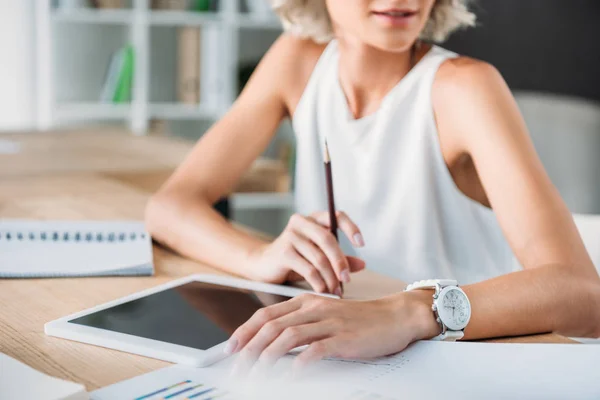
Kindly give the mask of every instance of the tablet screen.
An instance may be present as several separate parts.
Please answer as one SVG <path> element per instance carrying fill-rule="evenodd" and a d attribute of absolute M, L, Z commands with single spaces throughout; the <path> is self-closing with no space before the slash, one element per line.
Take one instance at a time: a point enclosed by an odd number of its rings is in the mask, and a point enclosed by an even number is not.
<path fill-rule="evenodd" d="M 227 340 L 237 327 L 249 319 L 259 308 L 287 300 L 289 297 L 196 281 L 162 291 L 75 319 L 68 322 L 132 335 L 204 350 L 208 349 Z"/>

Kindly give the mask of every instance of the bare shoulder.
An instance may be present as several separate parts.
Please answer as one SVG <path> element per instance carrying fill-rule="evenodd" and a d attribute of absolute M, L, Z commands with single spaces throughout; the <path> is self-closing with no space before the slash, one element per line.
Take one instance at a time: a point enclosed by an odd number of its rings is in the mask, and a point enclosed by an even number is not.
<path fill-rule="evenodd" d="M 459 57 L 446 60 L 440 67 L 437 73 L 434 81 L 433 90 L 434 100 L 449 96 L 461 94 L 462 96 L 475 95 L 482 92 L 488 92 L 499 87 L 505 87 L 506 85 L 499 71 L 492 65 L 486 62 L 468 57 Z"/>
<path fill-rule="evenodd" d="M 439 68 L 434 81 L 432 91 L 432 103 L 440 137 L 444 141 L 457 152 L 464 152 L 472 146 L 473 141 L 487 137 L 493 133 L 504 134 L 515 130 L 506 130 L 492 129 L 509 120 L 516 121 L 520 120 L 518 108 L 510 90 L 500 73 L 495 67 L 488 63 L 468 57 L 460 57 L 446 60 Z M 478 125 L 478 132 L 473 131 Z M 478 134 L 486 131 L 486 135 Z"/>
<path fill-rule="evenodd" d="M 303 39 L 287 34 L 282 34 L 273 45 L 263 60 L 266 68 L 272 71 L 271 78 L 276 78 L 284 101 L 285 101 L 289 111 L 292 112 L 300 98 L 318 61 L 327 44 L 318 44 L 308 39 Z"/>
<path fill-rule="evenodd" d="M 287 34 L 282 34 L 273 45 L 270 51 L 286 70 L 292 74 L 296 74 L 295 78 L 302 76 L 309 76 L 326 46 L 326 44 L 318 44 L 308 39 L 303 39 Z"/>

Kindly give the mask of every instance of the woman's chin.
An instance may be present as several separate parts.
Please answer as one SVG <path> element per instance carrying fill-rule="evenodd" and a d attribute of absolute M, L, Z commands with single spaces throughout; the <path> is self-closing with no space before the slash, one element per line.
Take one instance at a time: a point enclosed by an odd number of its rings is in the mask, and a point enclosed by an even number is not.
<path fill-rule="evenodd" d="M 418 37 L 408 33 L 403 34 L 395 33 L 396 34 L 378 35 L 374 35 L 373 39 L 367 42 L 370 46 L 378 49 L 382 51 L 393 53 L 400 53 L 408 51 L 414 44 Z"/>

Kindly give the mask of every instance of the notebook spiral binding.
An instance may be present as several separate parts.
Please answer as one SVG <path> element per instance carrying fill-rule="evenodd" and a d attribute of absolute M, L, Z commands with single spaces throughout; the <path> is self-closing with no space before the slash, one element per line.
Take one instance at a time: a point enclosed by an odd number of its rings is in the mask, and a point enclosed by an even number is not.
<path fill-rule="evenodd" d="M 0 279 L 81 277 L 92 276 L 148 276 L 154 273 L 151 237 L 141 221 L 34 221 L 11 219 L 0 219 Z"/>
<path fill-rule="evenodd" d="M 101 277 L 112 276 L 121 277 L 144 276 L 152 275 L 153 264 L 149 263 L 148 264 L 135 266 L 129 268 L 110 270 L 106 270 L 95 272 L 88 272 L 84 271 L 80 272 L 73 272 L 65 273 L 53 271 L 52 273 L 42 273 L 38 272 L 32 273 L 26 273 L 18 272 L 4 273 L 0 270 L 0 279 L 18 279 L 41 278 L 68 278 L 70 277 L 74 278 L 81 277 Z"/>
<path fill-rule="evenodd" d="M 130 241 L 143 240 L 147 239 L 147 233 L 143 232 L 103 232 L 77 231 L 73 232 L 47 231 L 36 232 L 32 231 L 27 232 L 19 231 L 0 231 L 0 242 L 5 241 L 18 241 L 75 242 L 102 242 L 117 243 Z"/>

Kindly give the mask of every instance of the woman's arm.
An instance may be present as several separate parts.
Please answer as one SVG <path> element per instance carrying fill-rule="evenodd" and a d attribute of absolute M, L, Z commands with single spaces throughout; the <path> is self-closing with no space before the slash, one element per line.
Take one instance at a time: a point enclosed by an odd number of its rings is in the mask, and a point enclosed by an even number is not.
<path fill-rule="evenodd" d="M 433 104 L 440 133 L 449 137 L 472 158 L 491 205 L 507 240 L 525 270 L 483 282 L 463 287 L 472 302 L 472 318 L 465 332 L 467 339 L 515 335 L 554 331 L 570 335 L 600 336 L 600 279 L 586 251 L 569 211 L 544 170 L 527 132 L 526 126 L 510 91 L 499 73 L 491 65 L 465 58 L 445 62 L 436 78 L 433 91 Z"/>
<path fill-rule="evenodd" d="M 552 332 L 583 337 L 600 337 L 600 279 L 587 253 L 569 212 L 543 169 L 527 133 L 526 127 L 508 87 L 495 69 L 486 64 L 466 59 L 457 59 L 443 65 L 436 79 L 433 92 L 434 109 L 439 131 L 457 147 L 472 157 L 482 183 L 506 237 L 525 270 L 462 287 L 470 299 L 472 312 L 470 321 L 465 331 L 465 340 Z M 432 290 L 419 290 L 393 295 L 379 300 L 358 302 L 305 296 L 260 310 L 232 336 L 227 351 L 241 352 L 237 368 L 247 368 L 257 360 L 269 363 L 300 345 L 311 344 L 295 361 L 300 364 L 326 357 L 375 357 L 400 351 L 415 340 L 431 338 L 441 333 L 432 311 Z"/>
<path fill-rule="evenodd" d="M 278 81 L 291 72 L 288 65 L 281 65 L 287 51 L 285 39 L 280 39 L 267 54 L 259 65 L 240 96 L 223 118 L 213 125 L 197 144 L 171 177 L 149 201 L 146 211 L 146 225 L 153 238 L 182 254 L 221 267 L 234 274 L 245 275 L 249 271 L 243 271 L 250 252 L 264 243 L 258 239 L 237 230 L 217 213 L 212 207 L 219 199 L 228 195 L 243 173 L 264 150 L 274 135 L 278 126 L 286 113 L 283 90 L 285 86 Z"/>
<path fill-rule="evenodd" d="M 219 199 L 229 194 L 243 173 L 264 150 L 273 137 L 282 119 L 288 116 L 302 93 L 322 49 L 313 43 L 284 35 L 278 40 L 264 57 L 231 110 L 205 134 L 182 164 L 149 202 L 146 211 L 147 228 L 154 239 L 186 256 L 251 279 L 279 283 L 289 279 L 305 278 L 317 292 L 339 293 L 340 281 L 349 281 L 349 273 L 364 269 L 364 261 L 344 255 L 326 226 L 327 216 L 322 213 L 311 216 L 294 216 L 281 236 L 272 243 L 267 243 L 236 229 L 213 209 L 212 205 Z M 361 232 L 345 214 L 339 214 L 340 229 L 357 245 L 363 244 L 353 239 Z"/>

